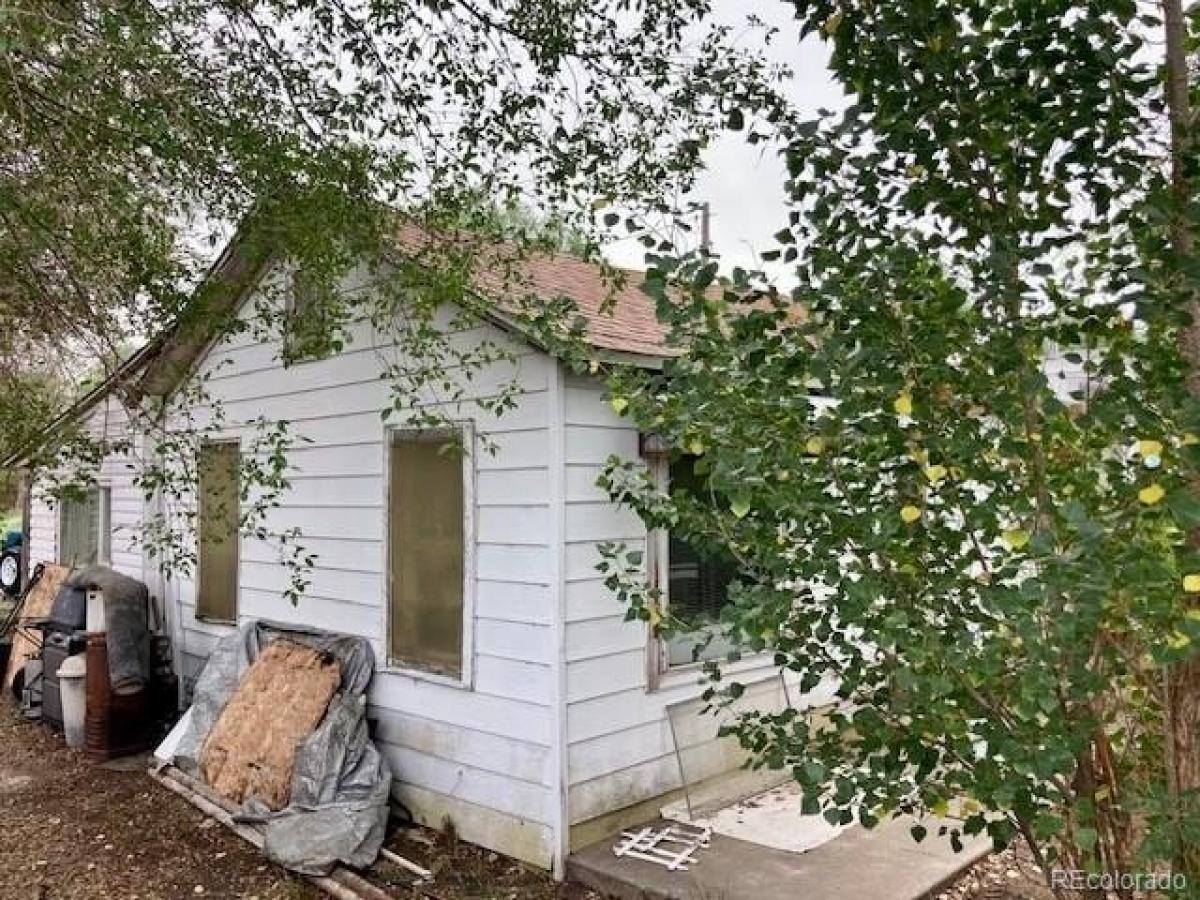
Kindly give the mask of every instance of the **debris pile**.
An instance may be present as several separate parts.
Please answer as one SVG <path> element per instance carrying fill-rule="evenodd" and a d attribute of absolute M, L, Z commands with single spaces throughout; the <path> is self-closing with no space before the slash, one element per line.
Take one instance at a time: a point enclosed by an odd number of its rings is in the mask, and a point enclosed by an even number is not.
<path fill-rule="evenodd" d="M 311 876 L 326 876 L 344 866 L 363 869 L 376 859 L 386 832 L 392 775 L 368 733 L 365 691 L 375 668 L 372 649 L 365 639 L 254 620 L 218 642 L 196 684 L 192 707 L 156 753 L 164 772 L 189 791 L 220 809 L 249 841 L 252 830 L 268 858 L 288 868 Z"/>
<path fill-rule="evenodd" d="M 238 689 L 227 704 L 205 742 L 199 765 L 204 780 L 223 796 L 240 803 L 256 797 L 274 812 L 287 806 L 291 796 L 293 770 L 297 746 L 313 732 L 322 719 L 341 680 L 340 669 L 334 657 L 284 638 L 271 643 L 245 674 Z"/>

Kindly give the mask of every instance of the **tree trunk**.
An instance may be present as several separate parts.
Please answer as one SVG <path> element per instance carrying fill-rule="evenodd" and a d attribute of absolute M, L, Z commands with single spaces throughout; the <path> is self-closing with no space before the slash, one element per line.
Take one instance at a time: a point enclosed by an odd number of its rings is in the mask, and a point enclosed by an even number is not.
<path fill-rule="evenodd" d="M 1194 242 L 1191 218 L 1192 118 L 1187 60 L 1187 33 L 1181 0 L 1162 0 L 1166 42 L 1166 99 L 1169 111 L 1171 142 L 1171 184 L 1174 202 L 1171 232 L 1172 248 L 1179 264 L 1192 255 Z M 1172 668 L 1165 677 L 1167 717 L 1166 741 L 1169 787 L 1177 806 L 1188 792 L 1200 791 L 1200 653 L 1194 653 L 1186 662 Z M 1200 302 L 1188 285 L 1190 296 L 1188 304 L 1192 322 L 1180 333 L 1180 346 L 1189 364 L 1187 387 L 1193 395 L 1200 396 Z M 1179 833 L 1176 866 L 1195 877 L 1200 876 L 1197 848 L 1186 848 Z M 1200 545 L 1200 534 L 1193 533 L 1191 541 Z"/>

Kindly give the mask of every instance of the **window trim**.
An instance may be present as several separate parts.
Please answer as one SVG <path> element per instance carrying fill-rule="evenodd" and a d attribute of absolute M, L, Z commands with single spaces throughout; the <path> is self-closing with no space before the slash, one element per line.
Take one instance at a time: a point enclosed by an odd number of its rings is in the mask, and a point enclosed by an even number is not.
<path fill-rule="evenodd" d="M 104 479 L 97 481 L 88 487 L 88 493 L 95 491 L 97 495 L 96 546 L 95 560 L 84 565 L 101 565 L 112 567 L 112 519 L 111 514 L 112 486 L 110 480 Z M 60 500 L 58 504 L 56 527 L 55 557 L 58 564 L 76 568 L 80 565 L 74 561 L 64 561 L 65 514 L 68 500 Z"/>
<path fill-rule="evenodd" d="M 402 424 L 385 425 L 383 432 L 382 462 L 383 486 L 382 514 L 383 570 L 381 574 L 381 589 L 383 610 L 382 661 L 380 671 L 464 690 L 474 690 L 475 605 L 477 586 L 476 559 L 476 531 L 477 507 L 474 422 L 467 420 L 453 420 L 443 427 L 425 428 Z M 464 450 L 462 461 L 463 495 L 463 556 L 461 672 L 455 676 L 422 667 L 414 661 L 392 657 L 390 644 L 392 623 L 391 582 L 392 561 L 390 528 L 391 468 L 391 452 L 394 441 L 401 435 L 432 442 L 460 435 Z"/>
<path fill-rule="evenodd" d="M 311 350 L 306 353 L 299 353 L 295 346 L 296 337 L 295 330 L 295 321 L 303 314 L 297 301 L 297 293 L 305 273 L 299 266 L 292 266 L 287 274 L 283 298 L 282 325 L 280 339 L 280 349 L 284 358 L 288 360 L 288 368 L 329 359 L 336 354 L 330 350 Z"/>
<path fill-rule="evenodd" d="M 241 585 L 242 537 L 240 526 L 240 465 L 244 450 L 241 436 L 209 438 L 201 442 L 200 448 L 215 445 L 235 445 L 238 451 L 239 483 L 239 504 L 238 513 L 239 523 L 236 536 L 237 551 L 234 569 L 234 579 L 235 587 L 232 619 L 204 614 L 200 610 L 200 600 L 202 593 L 200 555 L 200 511 L 199 452 L 197 456 L 196 506 L 196 526 L 195 530 L 196 560 L 193 602 L 193 620 L 211 625 L 236 626 L 239 621 L 241 602 Z"/>
<path fill-rule="evenodd" d="M 647 692 L 653 692 L 697 684 L 705 661 L 699 660 L 672 665 L 666 640 L 656 635 L 647 623 Z M 646 577 L 648 586 L 659 589 L 665 611 L 669 610 L 670 599 L 669 592 L 669 528 L 657 528 L 646 531 Z M 773 664 L 773 655 L 768 649 L 760 653 L 746 656 L 734 664 L 722 663 L 723 671 L 730 675 L 742 675 Z M 651 478 L 659 490 L 665 491 L 669 489 L 670 460 L 667 456 L 644 460 Z"/>
<path fill-rule="evenodd" d="M 112 514 L 112 483 L 104 479 L 97 484 L 98 493 L 97 554 L 97 563 L 112 568 L 112 542 L 113 535 Z"/>

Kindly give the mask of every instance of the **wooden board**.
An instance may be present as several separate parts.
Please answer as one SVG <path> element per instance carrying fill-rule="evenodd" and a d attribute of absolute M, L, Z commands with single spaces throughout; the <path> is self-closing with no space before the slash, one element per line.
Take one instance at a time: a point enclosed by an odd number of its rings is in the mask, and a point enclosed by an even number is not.
<path fill-rule="evenodd" d="M 263 801 L 271 810 L 280 810 L 289 804 L 296 747 L 318 726 L 340 682 L 340 668 L 336 660 L 306 646 L 282 639 L 272 642 L 246 672 L 206 740 L 199 759 L 202 778 L 220 794 L 240 804 L 253 797 Z"/>
<path fill-rule="evenodd" d="M 59 589 L 70 573 L 69 567 L 46 562 L 43 575 L 26 598 L 25 603 L 13 640 L 13 645 L 4 678 L 4 689 L 10 688 L 18 670 L 23 667 L 27 659 L 37 653 L 38 647 L 24 632 L 23 625 L 28 622 L 48 617 Z"/>

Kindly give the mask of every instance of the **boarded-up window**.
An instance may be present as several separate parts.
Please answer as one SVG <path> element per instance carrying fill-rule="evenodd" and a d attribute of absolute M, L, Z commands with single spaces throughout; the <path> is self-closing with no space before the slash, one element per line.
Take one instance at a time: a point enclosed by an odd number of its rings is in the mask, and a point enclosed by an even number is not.
<path fill-rule="evenodd" d="M 60 504 L 58 556 L 61 564 L 77 567 L 110 561 L 110 537 L 111 499 L 110 488 L 96 485 L 79 495 L 64 497 Z"/>
<path fill-rule="evenodd" d="M 236 442 L 206 443 L 199 452 L 198 467 L 198 501 L 197 520 L 198 576 L 196 614 L 198 618 L 231 622 L 237 619 L 237 604 L 239 553 L 239 467 L 240 463 L 239 446 Z"/>
<path fill-rule="evenodd" d="M 465 546 L 464 457 L 454 436 L 443 433 L 392 432 L 389 452 L 389 655 L 392 661 L 456 677 L 463 675 L 463 637 Z"/>

